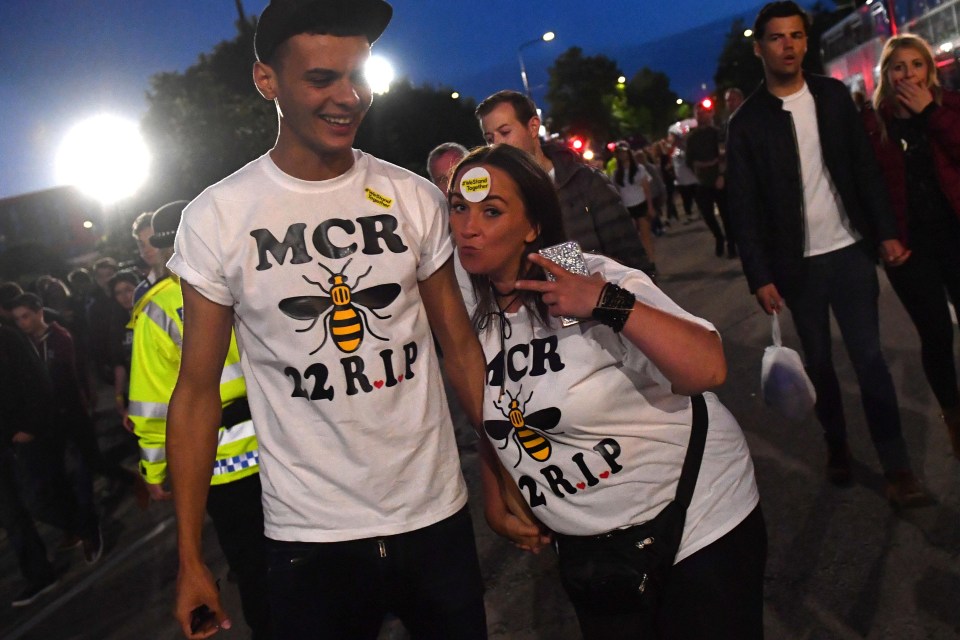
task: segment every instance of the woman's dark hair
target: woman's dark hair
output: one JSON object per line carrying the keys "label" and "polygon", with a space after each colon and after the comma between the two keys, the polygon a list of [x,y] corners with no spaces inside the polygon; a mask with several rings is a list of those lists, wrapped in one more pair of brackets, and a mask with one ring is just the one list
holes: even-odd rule
{"label": "woman's dark hair", "polygon": [[625,151],[629,159],[629,182],[632,183],[635,178],[638,171],[638,165],[634,156],[629,148],[623,148],[618,146],[616,150],[617,152],[617,166],[614,177],[617,185],[621,186],[625,186],[624,181],[624,168],[619,159],[619,152]]}
{"label": "woman's dark hair", "polygon": [[[567,239],[563,227],[561,209],[553,182],[532,156],[521,150],[505,144],[499,144],[473,149],[453,170],[454,181],[450,183],[450,194],[458,186],[455,182],[457,176],[469,167],[485,165],[497,168],[507,174],[515,183],[523,204],[527,219],[538,232],[536,239],[526,245],[522,257],[518,278],[540,280],[545,280],[544,270],[526,260],[526,256],[543,248],[563,242]],[[469,274],[478,304],[472,318],[475,329],[481,330],[484,318],[490,313],[500,311],[489,278],[485,275]],[[540,295],[536,292],[518,291],[521,302],[544,326],[550,326],[550,317]]]}

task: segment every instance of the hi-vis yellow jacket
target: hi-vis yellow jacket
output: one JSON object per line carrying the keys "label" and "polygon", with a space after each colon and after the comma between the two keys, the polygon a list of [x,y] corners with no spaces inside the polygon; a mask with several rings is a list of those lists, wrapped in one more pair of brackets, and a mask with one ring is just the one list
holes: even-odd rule
{"label": "hi-vis yellow jacket", "polygon": [[[135,306],[129,326],[134,329],[133,348],[130,377],[129,416],[134,425],[140,448],[140,470],[147,483],[160,484],[166,479],[165,431],[168,406],[178,376],[181,357],[183,322],[183,304],[181,287],[176,277],[167,277],[155,283]],[[211,485],[224,484],[257,473],[259,460],[258,447],[246,399],[246,388],[240,365],[240,357],[235,337],[231,334],[231,340],[220,383],[224,425],[219,428],[217,453],[211,481]]]}

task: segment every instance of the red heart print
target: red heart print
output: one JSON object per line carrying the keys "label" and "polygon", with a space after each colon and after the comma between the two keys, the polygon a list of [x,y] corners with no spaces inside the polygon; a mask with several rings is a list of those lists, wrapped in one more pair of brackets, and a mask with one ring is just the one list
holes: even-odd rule
{"label": "red heart print", "polygon": [[605,479],[609,477],[610,473],[609,471],[604,471],[599,474],[601,478]]}
{"label": "red heart print", "polygon": [[375,380],[373,384],[377,389],[382,388],[384,384],[384,380]]}
{"label": "red heart print", "polygon": [[586,484],[582,482],[578,482],[576,485],[578,489],[582,490],[586,488]]}

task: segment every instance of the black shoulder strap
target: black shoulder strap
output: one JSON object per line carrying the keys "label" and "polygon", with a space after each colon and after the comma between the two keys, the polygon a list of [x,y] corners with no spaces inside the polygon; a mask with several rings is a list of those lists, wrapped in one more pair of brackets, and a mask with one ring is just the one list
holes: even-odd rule
{"label": "black shoulder strap", "polygon": [[693,414],[692,427],[689,443],[676,493],[675,502],[685,509],[689,506],[696,483],[704,451],[708,425],[708,415],[705,400],[702,394],[691,397]]}

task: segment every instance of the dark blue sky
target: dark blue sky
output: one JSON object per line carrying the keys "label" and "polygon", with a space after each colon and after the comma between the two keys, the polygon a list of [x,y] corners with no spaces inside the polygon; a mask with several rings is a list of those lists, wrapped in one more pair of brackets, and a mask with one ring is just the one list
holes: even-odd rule
{"label": "dark blue sky", "polygon": [[[219,41],[235,36],[236,5],[234,0],[1,0],[0,5],[0,57],[6,69],[0,80],[0,198],[56,186],[52,162],[59,144],[71,125],[104,111],[137,119],[143,114],[150,76],[157,72],[183,70]],[[449,86],[478,99],[500,88],[522,88],[516,47],[550,29],[557,33],[556,41],[529,46],[523,52],[535,98],[542,98],[547,68],[557,55],[576,44],[589,55],[603,53],[615,58],[628,77],[644,65],[666,72],[678,94],[695,100],[701,83],[711,84],[717,56],[731,16],[743,13],[751,19],[762,2],[755,0],[491,0],[467,3],[456,0],[394,0],[395,18],[374,51],[391,59],[398,73],[420,83]],[[720,20],[719,26],[699,31],[700,36],[663,39]],[[247,14],[260,13],[267,0],[243,0]]]}

